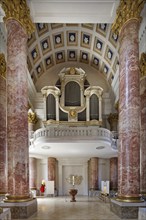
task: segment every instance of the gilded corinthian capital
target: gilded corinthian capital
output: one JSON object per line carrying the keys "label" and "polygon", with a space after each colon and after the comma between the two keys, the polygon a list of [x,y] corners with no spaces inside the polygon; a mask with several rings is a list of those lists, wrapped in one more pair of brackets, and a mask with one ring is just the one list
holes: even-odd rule
{"label": "gilded corinthian capital", "polygon": [[144,6],[145,0],[120,0],[120,4],[117,10],[117,13],[116,18],[112,26],[112,29],[114,33],[119,33],[121,29],[126,22],[131,19],[136,19],[140,21],[141,21],[141,19],[140,14]]}
{"label": "gilded corinthian capital", "polygon": [[5,78],[6,76],[6,64],[5,57],[3,53],[0,53],[0,75]]}
{"label": "gilded corinthian capital", "polygon": [[33,31],[34,33],[34,25],[31,20],[30,15],[30,11],[26,3],[26,0],[0,0],[0,3],[5,13],[4,22],[8,20],[9,19],[14,19],[21,23],[21,24],[26,31],[29,36]]}
{"label": "gilded corinthian capital", "polygon": [[140,65],[141,77],[146,76],[146,53],[142,53],[141,56],[140,61]]}

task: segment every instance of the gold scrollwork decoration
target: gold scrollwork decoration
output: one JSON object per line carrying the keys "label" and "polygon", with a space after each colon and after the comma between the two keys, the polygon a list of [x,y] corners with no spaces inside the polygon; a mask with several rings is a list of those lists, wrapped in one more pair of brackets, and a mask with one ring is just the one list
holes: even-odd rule
{"label": "gold scrollwork decoration", "polygon": [[38,121],[37,116],[35,112],[28,112],[28,122],[34,124]]}
{"label": "gold scrollwork decoration", "polygon": [[140,62],[140,67],[141,77],[146,76],[146,53],[142,53],[141,55]]}
{"label": "gold scrollwork decoration", "polygon": [[5,55],[2,53],[0,53],[0,75],[5,78],[6,78],[6,64]]}
{"label": "gold scrollwork decoration", "polygon": [[118,121],[118,113],[110,113],[108,117],[108,121],[110,124],[114,121]]}
{"label": "gold scrollwork decoration", "polygon": [[23,26],[26,31],[28,35],[30,35],[34,32],[35,28],[35,27],[31,20],[30,14],[30,10],[28,6],[27,5],[26,0],[0,0],[0,3],[5,13],[4,22],[5,22],[9,19],[14,19],[18,21]]}
{"label": "gold scrollwork decoration", "polygon": [[116,18],[112,26],[112,30],[113,32],[118,34],[122,28],[125,23],[129,20],[132,19],[138,19],[140,22],[141,20],[140,14],[144,6],[145,0],[135,0],[137,1],[129,0],[120,0],[120,2],[119,6],[117,10],[117,13]]}

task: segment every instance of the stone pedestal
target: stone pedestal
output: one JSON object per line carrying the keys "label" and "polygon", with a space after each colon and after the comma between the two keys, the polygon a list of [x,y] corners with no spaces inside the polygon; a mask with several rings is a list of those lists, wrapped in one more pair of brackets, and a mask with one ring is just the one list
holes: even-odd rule
{"label": "stone pedestal", "polygon": [[11,211],[11,215],[12,219],[20,219],[27,218],[34,214],[36,211],[37,213],[37,200],[35,199],[32,200],[27,202],[23,202],[11,203],[1,202],[0,205],[2,208],[10,208]]}
{"label": "stone pedestal", "polygon": [[137,202],[139,203],[134,203],[120,202],[114,199],[111,199],[110,208],[112,212],[113,212],[122,219],[138,219],[139,212],[139,208],[142,207],[146,207],[146,202],[141,202],[143,203]]}

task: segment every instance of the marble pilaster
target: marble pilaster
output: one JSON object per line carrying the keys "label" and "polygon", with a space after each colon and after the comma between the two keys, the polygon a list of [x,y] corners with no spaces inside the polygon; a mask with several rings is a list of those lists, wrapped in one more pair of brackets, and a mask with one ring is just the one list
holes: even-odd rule
{"label": "marble pilaster", "polygon": [[98,158],[96,157],[92,157],[89,162],[89,189],[96,190],[98,189]]}
{"label": "marble pilaster", "polygon": [[56,171],[57,173],[56,166],[57,162],[56,158],[50,157],[48,159],[48,180],[50,181],[54,181],[54,186],[56,189]]}
{"label": "marble pilaster", "polygon": [[0,75],[0,195],[2,194],[6,194],[7,190],[7,145],[6,140],[7,136],[6,131],[6,74],[6,63],[5,59],[4,54],[1,53],[0,56],[0,70],[1,68]]}
{"label": "marble pilaster", "polygon": [[32,157],[30,157],[29,160],[29,185],[31,190],[36,190],[37,188],[37,182],[36,184],[37,178],[37,159]]}
{"label": "marble pilaster", "polygon": [[115,190],[115,192],[118,188],[118,158],[116,157],[112,158],[110,158],[110,190]]}

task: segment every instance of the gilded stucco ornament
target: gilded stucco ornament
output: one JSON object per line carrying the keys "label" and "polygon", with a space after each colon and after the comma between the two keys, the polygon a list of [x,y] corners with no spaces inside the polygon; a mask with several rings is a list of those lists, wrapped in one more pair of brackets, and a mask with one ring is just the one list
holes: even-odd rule
{"label": "gilded stucco ornament", "polygon": [[26,0],[0,0],[0,3],[5,13],[4,22],[5,22],[9,19],[14,19],[18,21],[23,27],[26,31],[28,35],[29,35],[34,32],[35,28],[35,27],[31,20],[30,15],[30,11],[27,5]]}
{"label": "gilded stucco ornament", "polygon": [[141,77],[146,76],[146,53],[142,53],[141,55],[140,62],[140,67]]}
{"label": "gilded stucco ornament", "polygon": [[5,57],[3,53],[0,53],[0,75],[5,78],[6,78],[6,62]]}
{"label": "gilded stucco ornament", "polygon": [[115,107],[114,105],[116,111],[118,112],[119,110],[119,100],[115,103]]}
{"label": "gilded stucco ornament", "polygon": [[118,113],[110,113],[108,117],[108,121],[110,124],[114,121],[118,121]]}
{"label": "gilded stucco ornament", "polygon": [[38,121],[37,116],[35,112],[28,112],[28,122],[34,124]]}
{"label": "gilded stucco ornament", "polygon": [[117,13],[116,18],[112,26],[112,31],[117,34],[120,33],[121,30],[123,26],[128,20],[132,19],[136,19],[140,21],[141,21],[141,19],[140,14],[144,6],[145,0],[121,0],[119,6],[117,10]]}

